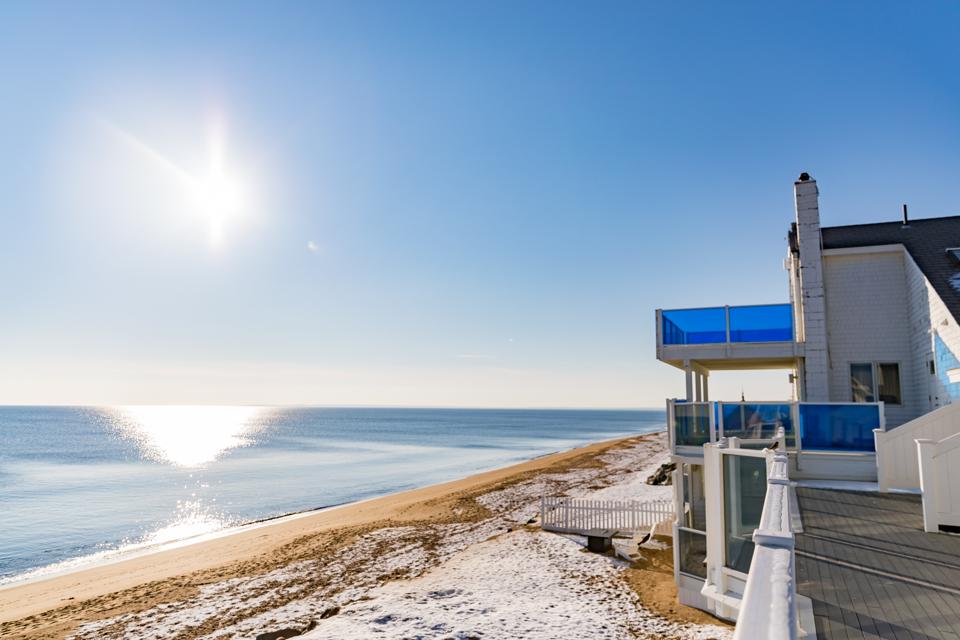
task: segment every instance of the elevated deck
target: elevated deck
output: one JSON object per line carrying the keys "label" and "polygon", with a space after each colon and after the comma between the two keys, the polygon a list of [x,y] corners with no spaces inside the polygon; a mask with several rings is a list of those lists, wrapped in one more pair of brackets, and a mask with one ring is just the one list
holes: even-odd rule
{"label": "elevated deck", "polygon": [[679,368],[684,368],[684,361],[695,362],[699,367],[710,370],[733,370],[795,368],[798,359],[804,355],[804,346],[795,335],[793,320],[793,310],[790,304],[733,306],[685,309],[656,310],[657,339],[657,359]]}
{"label": "elevated deck", "polygon": [[960,536],[924,533],[920,497],[915,495],[860,492],[798,487],[797,494],[804,531],[796,536],[796,557],[799,593],[812,599],[818,639],[871,639],[960,640]]}

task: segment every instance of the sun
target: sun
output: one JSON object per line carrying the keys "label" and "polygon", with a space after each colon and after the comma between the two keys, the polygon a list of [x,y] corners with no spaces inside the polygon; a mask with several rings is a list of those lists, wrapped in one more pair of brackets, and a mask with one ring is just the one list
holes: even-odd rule
{"label": "sun", "polygon": [[206,217],[209,225],[211,242],[216,246],[222,242],[225,226],[244,209],[246,199],[242,181],[225,166],[225,138],[222,126],[214,125],[211,130],[209,145],[209,166],[206,174],[192,180],[196,205],[200,214]]}
{"label": "sun", "polygon": [[224,229],[231,219],[243,211],[245,200],[242,183],[235,177],[226,173],[221,167],[217,167],[208,175],[195,181],[194,195],[198,212],[207,218],[211,242],[215,245],[221,244],[223,240]]}
{"label": "sun", "polygon": [[182,205],[186,212],[208,228],[209,240],[212,246],[216,248],[223,244],[225,234],[229,228],[237,224],[250,207],[250,193],[245,180],[241,178],[234,166],[227,163],[226,124],[221,118],[215,118],[207,126],[206,137],[205,160],[192,167],[181,165],[134,135],[106,121],[101,122],[107,129],[154,166],[174,177],[182,188]]}

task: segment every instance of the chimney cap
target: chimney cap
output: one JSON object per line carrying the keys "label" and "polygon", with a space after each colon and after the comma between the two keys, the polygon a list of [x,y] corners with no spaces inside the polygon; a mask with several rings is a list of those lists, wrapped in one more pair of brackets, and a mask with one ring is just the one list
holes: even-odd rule
{"label": "chimney cap", "polygon": [[809,173],[807,172],[803,172],[799,175],[798,182],[806,182],[811,180],[812,179]]}

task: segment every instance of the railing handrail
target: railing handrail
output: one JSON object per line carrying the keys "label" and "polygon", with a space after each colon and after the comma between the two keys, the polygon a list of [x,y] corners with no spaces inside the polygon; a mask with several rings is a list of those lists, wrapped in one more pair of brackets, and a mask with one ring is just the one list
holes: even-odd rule
{"label": "railing handrail", "polygon": [[753,533],[754,551],[737,620],[734,640],[751,640],[755,638],[765,638],[773,640],[796,640],[798,633],[794,544],[794,537],[791,527],[792,516],[789,492],[788,461],[785,453],[768,451],[768,482],[759,528]]}
{"label": "railing handrail", "polygon": [[639,531],[671,520],[675,517],[673,501],[667,499],[645,500],[598,500],[560,496],[545,496],[541,496],[541,529],[560,532],[584,532],[594,529],[610,529],[622,531]]}
{"label": "railing handrail", "polygon": [[694,311],[732,308],[776,307],[779,306],[792,306],[792,303],[788,302],[779,302],[777,303],[765,303],[755,304],[733,305],[711,305],[699,307],[662,308],[658,308],[656,311],[663,313],[664,312],[679,311]]}

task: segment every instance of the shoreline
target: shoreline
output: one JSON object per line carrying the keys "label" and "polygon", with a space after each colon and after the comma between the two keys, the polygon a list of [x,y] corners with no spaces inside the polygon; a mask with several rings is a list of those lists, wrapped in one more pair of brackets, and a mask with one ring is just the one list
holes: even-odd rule
{"label": "shoreline", "polygon": [[578,458],[594,456],[625,442],[663,433],[659,430],[591,443],[448,481],[323,508],[282,515],[163,545],[119,557],[7,584],[0,588],[0,624],[9,623],[67,606],[159,581],[167,580],[250,560],[305,536],[317,535],[343,528],[368,526],[375,523],[413,521],[423,517],[422,508],[430,503],[463,492],[475,493],[485,486],[504,482]]}
{"label": "shoreline", "polygon": [[[0,592],[38,582],[158,553],[206,542],[241,533],[250,529],[277,524],[290,519],[309,516],[340,508],[438,485],[465,480],[485,473],[503,470],[558,454],[580,450],[584,448],[648,434],[660,433],[663,429],[652,431],[623,435],[600,441],[586,442],[567,449],[549,451],[503,465],[476,470],[465,476],[460,476],[427,485],[410,487],[377,495],[262,517],[230,525],[223,528],[180,539],[144,545],[132,544],[128,548],[120,547],[65,559],[52,564],[35,567],[14,575],[0,578]],[[0,607],[0,622],[4,622],[3,611]]]}

